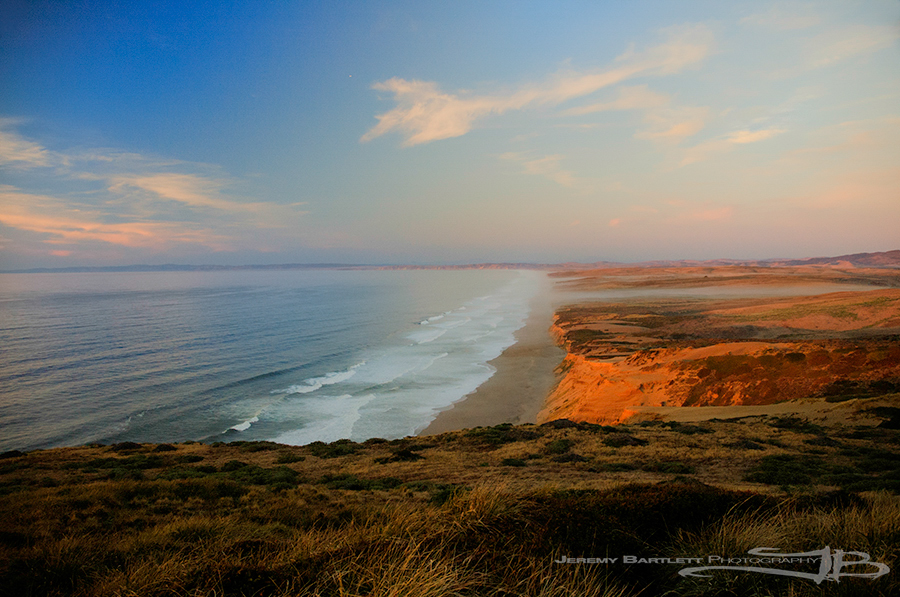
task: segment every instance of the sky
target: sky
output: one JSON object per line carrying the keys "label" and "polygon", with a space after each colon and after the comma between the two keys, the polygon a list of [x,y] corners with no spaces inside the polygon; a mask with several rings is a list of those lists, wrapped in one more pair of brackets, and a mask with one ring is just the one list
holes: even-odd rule
{"label": "sky", "polygon": [[788,2],[654,1],[254,2],[76,2],[3,0],[0,12],[0,269],[147,264],[405,263],[434,264],[806,257],[900,249],[900,0]]}

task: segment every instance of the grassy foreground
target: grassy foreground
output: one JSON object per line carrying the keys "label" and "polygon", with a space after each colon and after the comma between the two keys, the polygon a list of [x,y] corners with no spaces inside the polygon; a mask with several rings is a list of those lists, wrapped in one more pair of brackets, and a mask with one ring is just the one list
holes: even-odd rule
{"label": "grassy foreground", "polygon": [[[204,595],[468,596],[797,595],[900,595],[897,572],[874,579],[848,577],[818,585],[810,580],[722,570],[707,578],[682,578],[677,563],[623,563],[623,557],[656,558],[740,557],[756,546],[795,552],[825,548],[863,551],[894,569],[900,550],[900,447],[895,409],[880,406],[881,426],[823,425],[796,418],[759,417],[688,424],[652,422],[614,427],[559,422],[542,426],[502,426],[391,441],[340,442],[294,447],[264,442],[221,444],[126,444],[5,453],[0,464],[0,595]],[[557,564],[562,557],[619,558],[611,563]],[[787,568],[814,572],[817,566],[795,565]]]}

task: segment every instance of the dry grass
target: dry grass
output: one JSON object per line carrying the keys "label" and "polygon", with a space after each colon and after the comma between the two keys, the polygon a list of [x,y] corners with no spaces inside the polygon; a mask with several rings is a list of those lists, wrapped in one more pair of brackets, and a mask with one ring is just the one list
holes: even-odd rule
{"label": "dry grass", "polygon": [[[884,563],[893,568],[900,554],[900,496],[877,491],[851,504],[819,506],[798,509],[796,500],[783,501],[778,508],[744,513],[733,513],[698,533],[682,533],[679,537],[679,549],[693,553],[741,556],[756,547],[772,547],[783,553],[798,553],[821,549],[827,546],[837,549],[850,549],[868,554],[874,562]],[[734,574],[718,573],[702,580],[688,579],[683,595],[703,595],[720,592],[751,595],[760,594],[823,595],[822,588],[808,581],[774,578],[756,574]],[[895,595],[900,588],[897,578],[889,576],[876,580],[846,578],[827,587],[827,595]],[[849,568],[843,572],[871,572],[872,568],[862,569]]]}
{"label": "dry grass", "polygon": [[[761,579],[722,577],[710,582],[679,578],[673,566],[561,565],[560,557],[733,553],[761,546],[823,546],[866,551],[891,566],[897,557],[898,498],[888,493],[844,494],[843,502],[822,498],[838,488],[896,487],[899,432],[881,427],[830,426],[798,420],[758,417],[740,421],[711,421],[689,425],[651,422],[612,429],[586,425],[565,428],[501,426],[391,442],[295,447],[266,444],[180,444],[159,453],[155,446],[72,448],[6,455],[0,466],[0,594],[20,596],[269,595],[365,596],[384,595],[483,595],[608,596],[701,594],[710,589],[743,590],[745,595],[814,594],[813,589]],[[770,462],[783,466],[822,467],[808,484],[787,486],[745,479],[755,473],[765,480]],[[880,578],[877,583],[840,583],[841,595],[898,587]]]}

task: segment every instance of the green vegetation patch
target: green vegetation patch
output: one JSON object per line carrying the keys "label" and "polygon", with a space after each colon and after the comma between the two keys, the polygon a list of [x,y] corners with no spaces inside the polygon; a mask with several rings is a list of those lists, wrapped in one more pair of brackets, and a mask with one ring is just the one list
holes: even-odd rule
{"label": "green vegetation patch", "polygon": [[567,332],[565,336],[567,341],[571,344],[573,348],[579,348],[587,346],[596,341],[606,340],[609,336],[609,334],[598,330],[584,329],[575,329]]}
{"label": "green vegetation patch", "polygon": [[702,426],[682,423],[675,421],[663,422],[663,426],[667,427],[678,433],[689,435],[713,433],[711,429]]}
{"label": "green vegetation patch", "polygon": [[204,457],[198,454],[186,454],[175,457],[174,462],[178,463],[187,464],[199,462],[203,461]]}
{"label": "green vegetation patch", "polygon": [[84,461],[77,461],[64,464],[59,468],[66,470],[78,469],[86,473],[103,473],[104,478],[113,479],[129,479],[138,480],[143,478],[144,471],[151,469],[159,469],[170,465],[171,461],[165,457],[157,455],[136,454],[125,458],[111,457],[94,458]]}
{"label": "green vegetation patch", "polygon": [[142,450],[145,448],[141,444],[133,442],[127,441],[114,444],[108,447],[111,451],[122,452]]}
{"label": "green vegetation patch", "polygon": [[163,443],[158,445],[151,451],[156,452],[168,452],[177,451],[176,447],[170,444]]}
{"label": "green vegetation patch", "polygon": [[610,447],[617,448],[629,446],[640,446],[647,445],[648,441],[635,437],[629,433],[625,432],[608,433],[602,440],[603,444]]}
{"label": "green vegetation patch", "polygon": [[779,429],[792,431],[798,433],[805,433],[821,435],[825,435],[825,430],[821,426],[811,423],[807,419],[791,416],[777,417],[767,421],[770,426]]}
{"label": "green vegetation patch", "polygon": [[559,455],[568,452],[575,442],[569,439],[557,439],[549,442],[544,448],[544,452],[549,455]]}
{"label": "green vegetation patch", "polygon": [[869,380],[857,380],[845,378],[841,378],[827,385],[820,391],[819,395],[825,397],[826,401],[831,403],[842,402],[854,399],[867,398],[900,392],[900,381],[893,379]]}
{"label": "green vegetation patch", "polygon": [[333,458],[355,454],[361,449],[361,445],[354,442],[348,439],[342,439],[330,443],[326,443],[319,441],[314,442],[306,446],[306,449],[314,456],[321,458]]}
{"label": "green vegetation patch", "polygon": [[275,488],[287,488],[296,486],[299,483],[300,477],[299,473],[285,466],[279,466],[271,468],[265,468],[255,465],[249,465],[227,472],[225,477],[241,484],[250,485],[260,485],[269,486]]}
{"label": "green vegetation patch", "polygon": [[814,446],[831,447],[838,447],[842,446],[841,442],[830,437],[822,435],[814,438],[808,439],[803,440],[804,443],[810,445]]}
{"label": "green vegetation patch", "polygon": [[658,461],[656,462],[652,462],[642,465],[642,470],[649,472],[655,472],[669,474],[692,474],[696,472],[693,466],[677,461]]}
{"label": "green vegetation patch", "polygon": [[254,464],[250,464],[237,460],[232,460],[225,463],[218,469],[210,465],[204,465],[193,467],[176,467],[170,468],[160,473],[156,478],[169,480],[182,479],[205,479],[203,478],[226,480],[242,485],[255,485],[266,486],[272,489],[284,489],[296,486],[301,481],[299,473],[285,466],[266,468]]}
{"label": "green vegetation patch", "polygon": [[299,454],[292,452],[286,451],[282,451],[276,459],[276,464],[290,464],[304,461],[305,457]]}
{"label": "green vegetation patch", "polygon": [[820,457],[809,455],[780,454],[763,457],[761,461],[743,478],[747,481],[781,486],[808,485],[812,483],[814,478],[829,472],[840,472],[840,468],[832,469]]}
{"label": "green vegetation patch", "polygon": [[575,453],[569,452],[558,456],[554,456],[551,461],[559,463],[586,462],[590,460],[590,459],[582,455]]}
{"label": "green vegetation patch", "polygon": [[231,445],[236,446],[243,452],[248,452],[252,453],[255,452],[276,450],[281,448],[281,445],[268,441],[238,441],[234,442],[231,442]]}
{"label": "green vegetation patch", "polygon": [[526,466],[526,461],[518,458],[505,458],[500,462],[501,466],[522,467]]}
{"label": "green vegetation patch", "polygon": [[380,464],[383,464],[393,462],[412,462],[424,459],[425,457],[412,449],[412,447],[404,447],[393,451],[392,456],[376,458],[375,461]]}
{"label": "green vegetation patch", "polygon": [[188,479],[175,482],[171,487],[171,492],[177,499],[184,500],[191,498],[197,498],[207,501],[215,501],[225,498],[236,500],[248,492],[247,488],[235,481],[226,479],[207,478],[205,479]]}
{"label": "green vegetation patch", "polygon": [[636,464],[628,462],[607,462],[591,466],[589,469],[592,472],[624,472],[636,470],[638,467]]}
{"label": "green vegetation patch", "polygon": [[754,314],[735,314],[723,315],[728,319],[740,321],[756,321],[789,320],[815,315],[826,315],[837,319],[858,320],[859,316],[851,307],[872,306],[870,301],[847,305],[811,304],[799,305],[783,308],[778,308]]}
{"label": "green vegetation patch", "polygon": [[515,427],[511,424],[505,423],[491,427],[478,427],[468,430],[465,434],[466,438],[477,443],[489,446],[496,446],[519,441],[528,441],[541,437],[540,433],[532,429],[527,429],[520,427]]}
{"label": "green vegetation patch", "polygon": [[352,474],[330,474],[322,477],[319,483],[324,485],[330,489],[337,489],[357,491],[366,490],[368,491],[381,490],[385,491],[397,488],[403,484],[401,480],[391,477],[380,478],[376,479],[364,479]]}
{"label": "green vegetation patch", "polygon": [[215,466],[205,465],[194,467],[176,467],[170,468],[160,473],[157,477],[159,479],[167,479],[169,480],[195,478],[204,478],[217,472]]}
{"label": "green vegetation patch", "polygon": [[726,447],[739,450],[764,450],[765,448],[762,444],[757,441],[750,439],[745,438],[734,442],[724,444]]}

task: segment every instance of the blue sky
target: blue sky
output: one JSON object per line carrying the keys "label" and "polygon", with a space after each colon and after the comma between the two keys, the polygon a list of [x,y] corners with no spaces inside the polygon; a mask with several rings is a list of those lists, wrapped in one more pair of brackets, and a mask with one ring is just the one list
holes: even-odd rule
{"label": "blue sky", "polygon": [[797,257],[897,249],[900,211],[900,1],[831,2],[242,2],[5,2],[0,37],[0,268],[149,263],[239,264],[296,262],[435,263]]}

